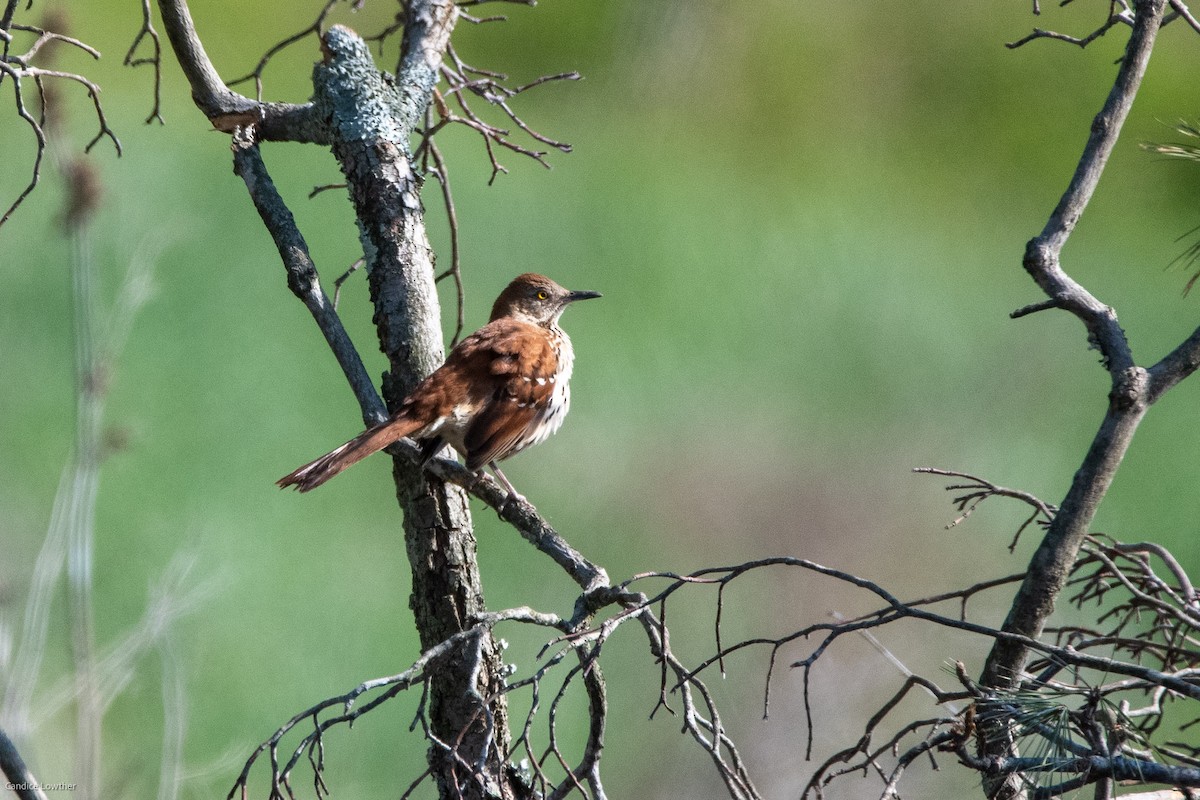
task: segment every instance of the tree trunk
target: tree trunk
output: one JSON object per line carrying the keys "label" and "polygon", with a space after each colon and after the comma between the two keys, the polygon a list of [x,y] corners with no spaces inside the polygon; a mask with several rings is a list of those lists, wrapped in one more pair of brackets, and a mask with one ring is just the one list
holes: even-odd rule
{"label": "tree trunk", "polygon": [[[454,4],[442,1],[411,4],[398,85],[378,71],[363,40],[344,27],[334,27],[324,35],[325,61],[314,68],[314,108],[329,124],[332,149],[344,173],[359,222],[379,340],[391,366],[383,381],[383,395],[391,409],[422,379],[443,361],[439,308],[434,283],[433,255],[427,240],[417,178],[410,160],[409,138],[429,103],[441,56],[456,14]],[[442,798],[513,797],[520,794],[504,765],[509,738],[499,647],[489,633],[483,633],[437,669],[429,687],[430,765]],[[424,475],[407,459],[394,459],[397,496],[403,512],[405,541],[413,575],[411,603],[424,650],[467,628],[485,609],[467,495],[462,489]]]}

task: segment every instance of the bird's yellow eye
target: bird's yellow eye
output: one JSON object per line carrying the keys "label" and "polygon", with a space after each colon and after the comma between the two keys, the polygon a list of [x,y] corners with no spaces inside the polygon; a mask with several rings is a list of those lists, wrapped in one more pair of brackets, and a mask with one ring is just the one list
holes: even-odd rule
{"label": "bird's yellow eye", "polygon": [[548,294],[544,291],[538,291],[536,295],[538,300],[545,300],[548,298]]}

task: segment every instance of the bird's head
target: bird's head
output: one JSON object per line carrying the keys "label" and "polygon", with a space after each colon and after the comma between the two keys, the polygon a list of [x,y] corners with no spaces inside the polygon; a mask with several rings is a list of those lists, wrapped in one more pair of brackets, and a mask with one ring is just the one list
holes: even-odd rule
{"label": "bird's head", "polygon": [[566,306],[575,301],[601,297],[600,293],[592,291],[570,291],[545,276],[533,273],[527,273],[517,277],[503,291],[494,304],[491,316],[492,321],[506,317],[512,317],[547,327],[556,323]]}

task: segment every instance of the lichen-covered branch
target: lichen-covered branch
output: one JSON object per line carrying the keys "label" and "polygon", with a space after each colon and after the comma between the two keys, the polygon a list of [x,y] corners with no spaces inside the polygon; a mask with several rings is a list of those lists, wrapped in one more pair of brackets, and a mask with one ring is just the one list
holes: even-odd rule
{"label": "lichen-covered branch", "polygon": [[[437,72],[429,51],[446,42],[456,14],[453,2],[411,2],[407,8],[404,64],[409,65],[396,84],[377,70],[366,43],[346,27],[334,26],[323,35],[324,60],[314,68],[314,109],[329,131],[332,150],[343,171],[359,225],[381,350],[390,361],[383,387],[384,399],[392,408],[443,360],[432,256],[426,236],[418,180],[410,160],[409,137],[425,111]],[[443,797],[517,796],[520,792],[503,763],[509,740],[507,703],[502,691],[504,675],[499,646],[485,630],[475,646],[450,654],[430,679],[430,740],[454,745],[429,748],[431,771]],[[469,621],[486,613],[466,495],[457,487],[425,478],[414,464],[398,457],[394,467],[398,498],[404,511],[404,537],[413,574],[412,606],[423,648],[427,649],[468,628]],[[464,771],[458,759],[476,767]]]}

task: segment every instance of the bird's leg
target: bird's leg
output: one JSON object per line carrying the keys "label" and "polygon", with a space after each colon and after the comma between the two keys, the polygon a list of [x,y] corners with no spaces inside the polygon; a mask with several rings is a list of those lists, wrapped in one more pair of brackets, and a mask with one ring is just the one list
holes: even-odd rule
{"label": "bird's leg", "polygon": [[498,511],[502,513],[514,500],[526,503],[526,499],[523,495],[519,494],[510,482],[498,467],[496,462],[494,461],[487,464],[497,479],[508,491],[508,495],[502,507]]}

